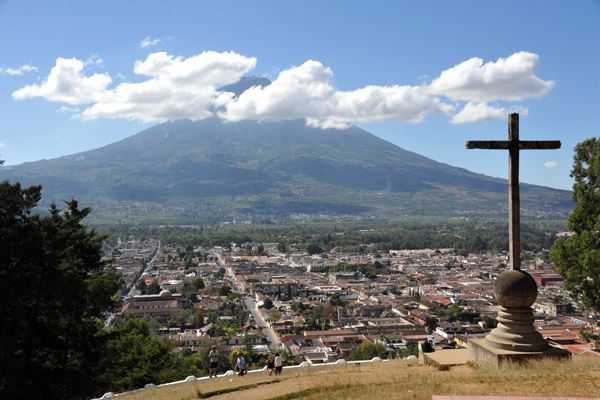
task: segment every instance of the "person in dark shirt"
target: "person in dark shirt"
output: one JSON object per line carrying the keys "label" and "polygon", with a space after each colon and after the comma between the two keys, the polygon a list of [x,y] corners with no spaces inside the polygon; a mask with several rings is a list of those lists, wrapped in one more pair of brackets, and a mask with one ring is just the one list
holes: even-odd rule
{"label": "person in dark shirt", "polygon": [[271,355],[266,361],[265,363],[267,367],[268,371],[268,375],[271,376],[273,373],[275,369],[275,362],[273,356]]}

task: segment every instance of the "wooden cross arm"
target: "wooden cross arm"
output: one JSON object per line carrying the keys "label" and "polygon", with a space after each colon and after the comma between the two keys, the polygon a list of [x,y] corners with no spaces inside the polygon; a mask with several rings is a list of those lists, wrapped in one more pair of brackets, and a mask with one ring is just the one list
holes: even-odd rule
{"label": "wooden cross arm", "polygon": [[526,150],[559,149],[561,146],[561,142],[557,140],[552,141],[466,141],[466,149],[488,149],[509,150],[513,149]]}

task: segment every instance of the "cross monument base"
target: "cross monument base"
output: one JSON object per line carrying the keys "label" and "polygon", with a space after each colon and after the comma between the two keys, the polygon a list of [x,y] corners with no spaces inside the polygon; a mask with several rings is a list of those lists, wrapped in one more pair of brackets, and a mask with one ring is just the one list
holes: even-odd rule
{"label": "cross monument base", "polygon": [[499,363],[506,358],[521,361],[560,354],[560,357],[569,357],[569,352],[555,351],[535,328],[532,308],[537,296],[537,284],[529,274],[520,270],[520,207],[519,184],[519,151],[525,150],[557,149],[561,147],[560,141],[520,141],[519,136],[519,114],[509,114],[508,141],[467,141],[467,149],[486,149],[509,150],[509,254],[511,270],[503,272],[494,282],[494,290],[500,309],[498,316],[498,326],[484,339],[469,341],[469,358],[477,363],[483,360]]}
{"label": "cross monument base", "polygon": [[488,363],[499,365],[504,361],[523,362],[536,359],[549,358],[570,358],[570,352],[563,349],[552,347],[535,328],[533,324],[534,320],[532,306],[537,296],[537,285],[533,278],[527,272],[512,269],[504,272],[495,280],[494,291],[499,305],[498,324],[485,339],[471,339],[468,344],[469,360],[477,364]]}
{"label": "cross monument base", "polygon": [[499,366],[506,362],[511,362],[523,364],[531,361],[547,359],[566,360],[571,360],[571,352],[557,347],[549,346],[546,350],[540,351],[526,351],[528,352],[505,350],[489,346],[486,339],[471,339],[468,343],[468,351],[469,361],[479,365],[488,365]]}

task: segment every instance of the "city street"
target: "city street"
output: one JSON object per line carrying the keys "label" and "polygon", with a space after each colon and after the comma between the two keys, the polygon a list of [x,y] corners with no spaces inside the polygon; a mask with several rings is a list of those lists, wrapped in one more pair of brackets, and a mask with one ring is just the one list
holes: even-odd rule
{"label": "city street", "polygon": [[281,343],[277,337],[275,333],[267,324],[263,318],[257,307],[256,301],[252,298],[248,297],[244,301],[245,305],[251,313],[255,321],[258,325],[263,327],[262,331],[265,336],[269,342],[271,347],[281,347]]}
{"label": "city street", "polygon": [[[247,297],[244,299],[244,303],[252,315],[254,320],[258,326],[263,326],[262,333],[267,339],[271,347],[279,348],[282,345],[274,331],[270,327],[264,319],[259,311],[255,300],[251,297]],[[222,264],[220,260],[217,261],[219,265],[226,269],[226,273],[229,277],[231,281],[234,285],[236,291],[241,292],[241,289],[237,283],[235,275],[232,268],[226,267]]]}

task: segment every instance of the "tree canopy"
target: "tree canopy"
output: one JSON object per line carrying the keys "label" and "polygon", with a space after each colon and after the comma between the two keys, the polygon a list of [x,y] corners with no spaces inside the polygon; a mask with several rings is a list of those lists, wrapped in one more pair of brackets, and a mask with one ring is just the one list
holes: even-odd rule
{"label": "tree canopy", "polygon": [[600,312],[600,141],[596,138],[590,138],[580,143],[575,147],[574,164],[570,176],[574,178],[573,193],[573,200],[577,203],[569,217],[568,229],[574,232],[573,236],[566,238],[559,238],[552,247],[551,258],[554,264],[554,269],[565,279],[565,288],[573,294],[584,308]]}
{"label": "tree canopy", "polygon": [[110,390],[117,393],[143,387],[148,383],[161,383],[181,379],[182,374],[178,374],[171,350],[171,345],[168,341],[151,338],[148,324],[145,320],[127,319],[122,329],[111,332],[109,340],[105,349],[105,357],[101,375],[99,379],[103,386],[102,392]]}
{"label": "tree canopy", "polygon": [[387,358],[389,352],[384,344],[375,344],[365,341],[353,348],[348,356],[349,360],[370,360],[375,357],[379,357],[383,359]]}
{"label": "tree canopy", "polygon": [[114,295],[122,283],[118,275],[105,269],[105,263],[101,258],[102,237],[82,224],[82,220],[91,212],[89,208],[80,209],[76,200],[67,201],[65,210],[51,204],[48,216],[31,215],[32,210],[41,198],[41,186],[25,187],[5,181],[0,184],[0,280],[4,286],[0,294],[0,398],[50,399],[57,398],[88,398],[97,392],[98,384],[96,379],[103,348],[108,339],[101,320],[119,304]]}

